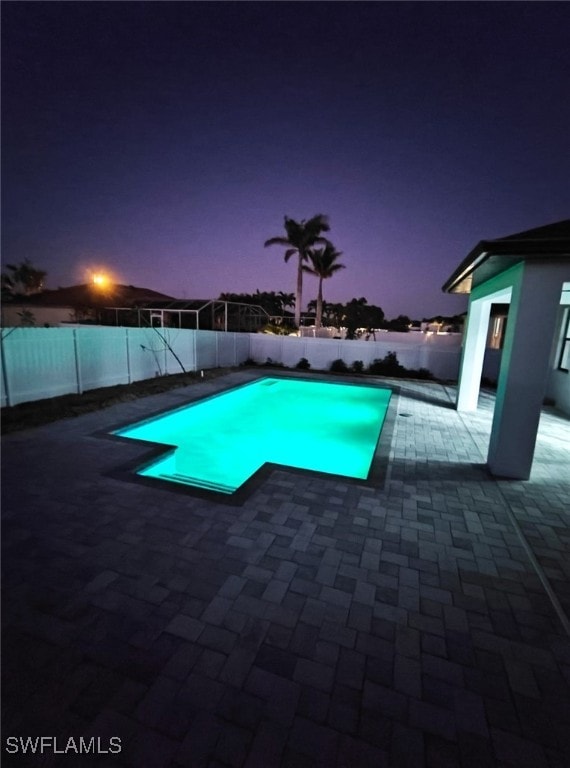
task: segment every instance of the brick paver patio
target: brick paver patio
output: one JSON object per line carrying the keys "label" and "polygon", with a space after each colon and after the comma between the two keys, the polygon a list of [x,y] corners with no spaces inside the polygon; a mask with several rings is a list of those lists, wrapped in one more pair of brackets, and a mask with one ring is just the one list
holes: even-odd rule
{"label": "brick paver patio", "polygon": [[[494,397],[483,393],[477,414],[460,416],[453,408],[454,389],[439,384],[402,381],[385,485],[381,488],[276,469],[240,507],[109,478],[106,473],[141,454],[140,446],[97,438],[93,433],[252,378],[259,373],[243,370],[217,380],[7,436],[3,440],[3,765],[131,766],[135,768],[311,766],[469,768],[569,768],[570,759],[570,424],[553,410],[543,413],[531,481],[494,481],[483,468]],[[121,738],[121,753],[25,755],[7,752],[7,737],[57,736],[59,750],[72,738],[98,736],[103,750],[112,736]]]}

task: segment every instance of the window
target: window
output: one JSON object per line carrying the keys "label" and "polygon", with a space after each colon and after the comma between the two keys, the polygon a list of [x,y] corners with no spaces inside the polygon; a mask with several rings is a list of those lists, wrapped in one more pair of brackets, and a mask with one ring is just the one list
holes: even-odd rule
{"label": "window", "polygon": [[564,332],[562,338],[560,356],[558,365],[558,369],[562,371],[569,372],[570,370],[570,309],[566,309],[565,318],[563,324]]}
{"label": "window", "polygon": [[491,318],[491,329],[490,338],[488,344],[489,347],[495,349],[502,349],[503,345],[506,325],[506,316],[496,316]]}

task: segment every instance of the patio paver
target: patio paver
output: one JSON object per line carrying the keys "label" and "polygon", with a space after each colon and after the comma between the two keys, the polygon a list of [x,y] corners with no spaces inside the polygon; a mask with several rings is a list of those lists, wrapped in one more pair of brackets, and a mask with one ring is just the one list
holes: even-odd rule
{"label": "patio paver", "polygon": [[[556,768],[570,765],[570,639],[564,628],[570,612],[570,422],[549,408],[543,412],[530,482],[496,481],[483,468],[494,398],[482,392],[479,411],[468,416],[454,411],[454,387],[428,382],[394,381],[401,389],[386,482],[381,488],[276,468],[240,507],[110,478],[106,473],[141,454],[137,445],[103,440],[93,433],[253,378],[255,371],[239,371],[222,378],[3,437],[3,755],[7,765],[85,765],[181,768],[185,766],[342,766]],[[6,737],[57,735],[59,748],[71,737],[120,737],[122,752],[94,755],[6,754]]]}

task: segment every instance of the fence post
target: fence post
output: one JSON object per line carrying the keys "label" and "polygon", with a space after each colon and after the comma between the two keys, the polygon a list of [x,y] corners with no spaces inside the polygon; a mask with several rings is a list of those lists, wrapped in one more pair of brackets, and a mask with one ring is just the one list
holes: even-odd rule
{"label": "fence post", "polygon": [[12,406],[10,388],[9,384],[8,369],[7,359],[5,351],[5,347],[4,336],[2,336],[0,343],[0,350],[2,365],[2,371],[4,383],[4,389],[6,396],[6,406]]}
{"label": "fence post", "polygon": [[77,335],[78,330],[76,327],[73,331],[74,354],[75,362],[76,376],[77,386],[77,390],[78,394],[82,394],[83,390],[82,387],[80,367],[79,349],[79,345]]}
{"label": "fence post", "polygon": [[[163,333],[164,339],[163,355],[164,363],[164,375],[168,375],[169,373],[168,341],[167,336],[168,331],[165,329],[163,323],[161,327]],[[160,322],[162,323],[162,318]]]}
{"label": "fence post", "polygon": [[129,335],[129,328],[125,328],[126,353],[127,371],[127,379],[129,384],[132,383],[131,372],[130,354]]}

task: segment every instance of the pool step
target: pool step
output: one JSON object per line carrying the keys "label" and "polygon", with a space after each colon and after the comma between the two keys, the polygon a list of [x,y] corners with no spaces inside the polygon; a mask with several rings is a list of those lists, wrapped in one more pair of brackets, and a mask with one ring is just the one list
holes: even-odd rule
{"label": "pool step", "polygon": [[235,487],[201,479],[177,473],[169,473],[167,474],[160,474],[159,477],[163,479],[213,491],[226,494],[231,494],[237,490]]}

